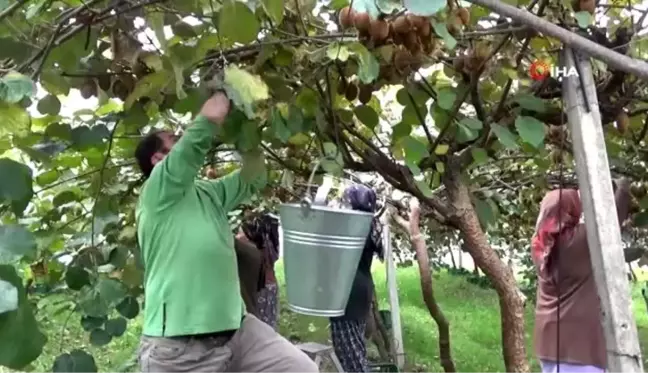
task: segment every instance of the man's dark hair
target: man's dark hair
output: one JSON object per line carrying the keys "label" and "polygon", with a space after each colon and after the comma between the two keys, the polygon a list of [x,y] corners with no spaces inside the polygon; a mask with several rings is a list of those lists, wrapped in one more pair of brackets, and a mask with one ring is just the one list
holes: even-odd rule
{"label": "man's dark hair", "polygon": [[153,165],[150,158],[163,147],[163,142],[159,135],[161,131],[155,131],[146,135],[138,144],[135,151],[135,156],[137,163],[145,178],[149,177],[153,169]]}

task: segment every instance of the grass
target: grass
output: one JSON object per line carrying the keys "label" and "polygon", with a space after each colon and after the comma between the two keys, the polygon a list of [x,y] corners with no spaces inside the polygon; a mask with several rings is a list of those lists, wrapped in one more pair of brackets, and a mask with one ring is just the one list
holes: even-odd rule
{"label": "grass", "polygon": [[[501,351],[499,307],[495,292],[489,289],[484,289],[468,282],[464,277],[441,272],[434,275],[434,287],[437,299],[450,323],[451,333],[452,353],[458,372],[505,372]],[[87,348],[94,356],[100,371],[137,371],[134,359],[141,329],[141,317],[133,320],[124,336],[115,339],[105,347],[92,347],[88,341],[88,333],[83,331],[76,314],[58,313],[40,313],[44,331],[48,334],[49,341],[43,354],[32,366],[34,371],[49,371],[56,356],[62,352],[77,348]],[[398,282],[404,345],[408,371],[442,371],[438,358],[436,325],[429,315],[420,295],[418,271],[416,267],[398,269]],[[292,340],[330,343],[327,319],[303,316],[289,312],[282,298],[280,333]],[[644,357],[648,351],[648,313],[639,286],[635,285],[632,290],[635,314]],[[374,277],[382,309],[388,306],[384,267],[377,263],[374,267]],[[535,371],[539,370],[533,357],[531,344],[533,315],[533,305],[529,304],[526,311],[526,323],[529,358]],[[281,284],[283,281],[283,271],[279,263],[277,270]],[[648,274],[638,273],[641,283],[648,278]]]}

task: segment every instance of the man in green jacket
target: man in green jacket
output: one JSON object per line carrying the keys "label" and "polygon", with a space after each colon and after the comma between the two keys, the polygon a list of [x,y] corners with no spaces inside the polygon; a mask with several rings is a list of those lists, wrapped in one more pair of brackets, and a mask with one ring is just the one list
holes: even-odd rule
{"label": "man in green jacket", "polygon": [[197,180],[197,176],[204,163],[206,154],[229,112],[231,101],[222,93],[217,93],[205,102],[194,122],[178,140],[171,132],[158,132],[147,136],[138,146],[135,154],[139,165],[147,180],[141,190],[136,213],[138,234],[145,270],[145,316],[139,354],[139,364],[143,372],[216,372],[233,371],[256,372],[268,371],[281,372],[317,372],[318,368],[306,355],[264,323],[246,312],[241,295],[233,238],[228,221],[227,213],[266,185],[267,172],[259,173],[255,180],[244,180],[238,170],[219,179],[209,181]]}

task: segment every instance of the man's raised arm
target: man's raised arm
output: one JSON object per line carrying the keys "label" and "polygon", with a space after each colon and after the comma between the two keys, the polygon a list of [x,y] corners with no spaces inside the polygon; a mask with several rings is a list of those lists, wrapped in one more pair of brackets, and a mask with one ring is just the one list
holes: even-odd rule
{"label": "man's raised arm", "polygon": [[185,131],[183,135],[171,149],[168,154],[153,170],[147,183],[155,184],[158,189],[157,198],[161,208],[172,204],[192,186],[199,171],[203,166],[205,157],[212,143],[213,138],[229,113],[230,101],[224,93],[218,92],[204,103],[199,114],[194,120],[193,124]]}

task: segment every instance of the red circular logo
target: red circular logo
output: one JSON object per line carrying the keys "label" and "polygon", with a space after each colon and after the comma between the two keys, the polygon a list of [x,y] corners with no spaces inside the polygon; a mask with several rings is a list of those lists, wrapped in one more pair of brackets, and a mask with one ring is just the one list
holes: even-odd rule
{"label": "red circular logo", "polygon": [[544,79],[550,75],[550,66],[546,62],[537,60],[532,63],[529,70],[530,77],[534,80],[538,81]]}

